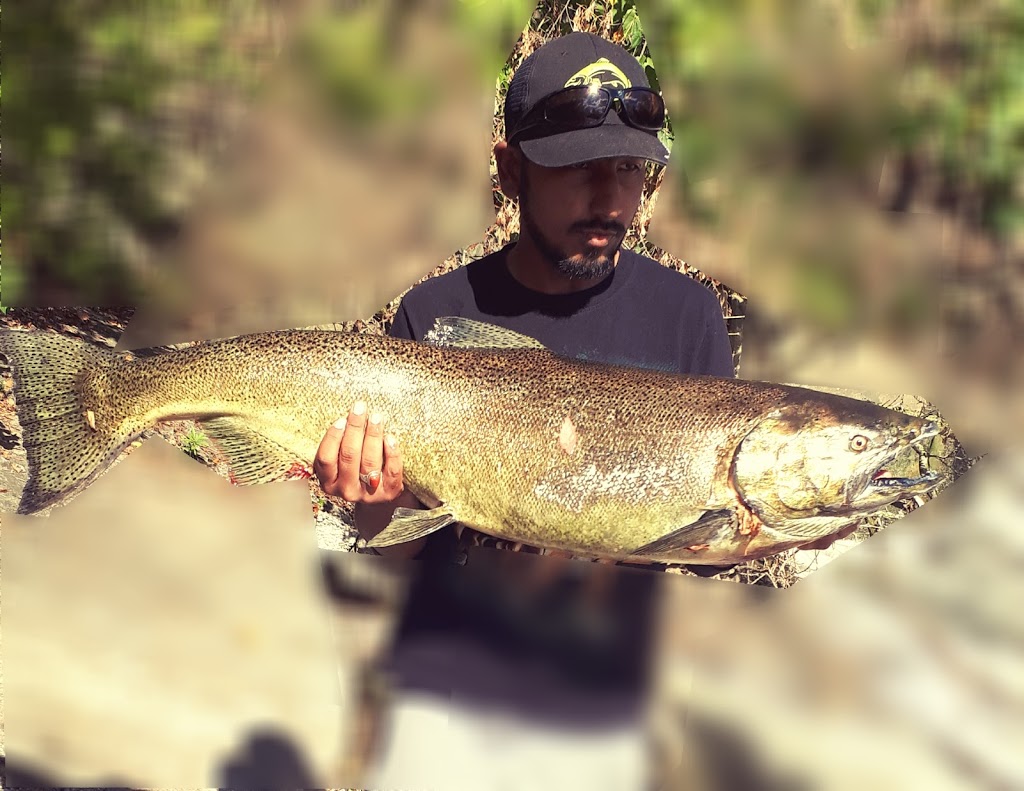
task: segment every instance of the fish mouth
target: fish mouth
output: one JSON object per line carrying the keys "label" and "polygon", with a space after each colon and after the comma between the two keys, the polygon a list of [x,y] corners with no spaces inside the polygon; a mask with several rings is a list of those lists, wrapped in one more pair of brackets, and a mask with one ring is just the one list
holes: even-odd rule
{"label": "fish mouth", "polygon": [[933,471],[926,471],[916,477],[895,477],[888,474],[888,468],[897,457],[909,448],[916,446],[935,437],[939,432],[939,425],[933,421],[925,424],[920,433],[914,432],[898,442],[892,450],[878,465],[859,489],[862,495],[898,493],[900,497],[925,492],[932,489],[943,477]]}
{"label": "fish mouth", "polygon": [[940,476],[933,472],[929,471],[920,476],[911,478],[905,477],[882,477],[886,471],[882,470],[869,482],[869,487],[884,488],[888,487],[903,488],[915,487],[922,484],[929,484],[939,480]]}

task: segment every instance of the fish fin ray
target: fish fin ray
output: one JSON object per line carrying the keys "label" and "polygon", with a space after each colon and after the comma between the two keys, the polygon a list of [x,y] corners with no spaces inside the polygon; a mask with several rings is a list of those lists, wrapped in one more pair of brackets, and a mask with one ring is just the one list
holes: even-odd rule
{"label": "fish fin ray", "polygon": [[372,548],[390,546],[415,540],[427,536],[456,521],[447,508],[442,506],[429,510],[397,508],[390,523],[383,531],[367,542],[367,546]]}
{"label": "fish fin ray", "polygon": [[48,331],[0,330],[0,352],[9,362],[15,382],[14,397],[28,463],[28,480],[22,492],[17,512],[21,514],[33,514],[71,499],[103,474],[138,434],[126,433],[122,430],[94,430],[82,406],[78,380],[84,370],[96,371],[110,365],[117,355],[111,351],[83,340]]}
{"label": "fish fin ray", "polygon": [[423,342],[439,347],[456,348],[499,349],[545,349],[545,346],[533,338],[511,330],[488,323],[462,317],[439,317],[423,338]]}
{"label": "fish fin ray", "polygon": [[736,515],[730,508],[706,512],[698,519],[632,551],[632,556],[653,556],[675,551],[680,551],[692,546],[708,543],[716,537],[724,527],[734,528],[736,524]]}
{"label": "fish fin ray", "polygon": [[200,425],[227,459],[233,482],[239,485],[255,485],[283,480],[300,467],[309,467],[297,455],[254,429],[240,417],[221,417],[199,421]]}

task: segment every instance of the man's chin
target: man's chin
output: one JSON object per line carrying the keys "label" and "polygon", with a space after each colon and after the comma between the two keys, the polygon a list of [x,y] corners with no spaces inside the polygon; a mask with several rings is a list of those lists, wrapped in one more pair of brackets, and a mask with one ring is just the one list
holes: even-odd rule
{"label": "man's chin", "polygon": [[558,263],[558,270],[564,275],[573,279],[592,279],[604,277],[611,273],[614,269],[615,257],[614,253],[608,254],[601,253],[597,255],[589,254],[579,254],[561,259]]}

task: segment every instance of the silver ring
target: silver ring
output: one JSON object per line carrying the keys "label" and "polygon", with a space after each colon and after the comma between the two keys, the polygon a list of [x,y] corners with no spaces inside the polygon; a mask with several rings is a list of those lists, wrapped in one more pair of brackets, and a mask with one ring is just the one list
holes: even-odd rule
{"label": "silver ring", "polygon": [[359,480],[364,484],[368,486],[373,485],[371,478],[372,474],[377,476],[377,482],[379,483],[381,473],[378,471],[371,471],[370,473],[364,474],[359,474]]}

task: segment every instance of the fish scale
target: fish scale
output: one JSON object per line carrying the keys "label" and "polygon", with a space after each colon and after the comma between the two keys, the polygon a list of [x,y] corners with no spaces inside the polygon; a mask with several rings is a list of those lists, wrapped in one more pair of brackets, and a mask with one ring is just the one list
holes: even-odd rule
{"label": "fish scale", "polygon": [[[388,429],[401,441],[406,486],[432,509],[400,511],[371,545],[383,546],[417,538],[456,521],[498,538],[596,557],[688,563],[728,563],[771,554],[834,532],[900,498],[933,490],[938,476],[874,481],[894,456],[937,432],[935,424],[867,402],[790,386],[702,376],[684,376],[559,357],[517,333],[462,319],[441,319],[424,343],[357,333],[291,330],[206,342],[180,349],[117,354],[76,339],[40,332],[0,331],[0,351],[11,363],[31,475],[18,510],[29,514],[70,499],[98,478],[129,443],[162,420],[197,419],[225,453],[238,483],[261,483],[285,478],[301,465],[310,466],[327,427],[357,399],[388,416]],[[851,436],[869,437],[869,451],[851,451]]]}

